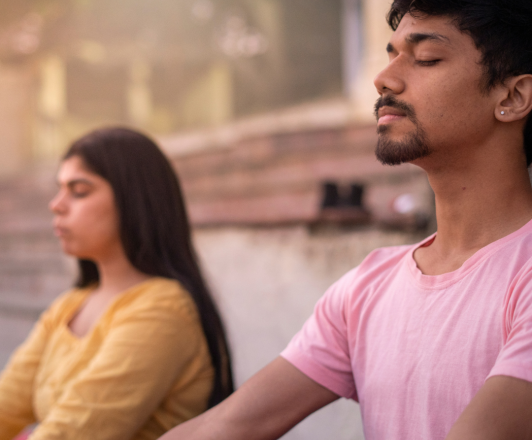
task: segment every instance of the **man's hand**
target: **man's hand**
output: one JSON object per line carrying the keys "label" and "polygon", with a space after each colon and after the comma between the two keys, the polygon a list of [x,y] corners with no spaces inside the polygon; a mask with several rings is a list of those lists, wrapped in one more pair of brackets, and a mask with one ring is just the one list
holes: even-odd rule
{"label": "man's hand", "polygon": [[447,436],[446,440],[532,440],[532,383],[511,377],[501,376],[494,376],[486,381],[484,385],[466,408]]}
{"label": "man's hand", "polygon": [[313,381],[280,356],[250,379],[226,400],[205,413],[173,429],[163,436],[159,440],[250,440],[274,440],[281,436],[311,413],[339,398],[337,395]]}

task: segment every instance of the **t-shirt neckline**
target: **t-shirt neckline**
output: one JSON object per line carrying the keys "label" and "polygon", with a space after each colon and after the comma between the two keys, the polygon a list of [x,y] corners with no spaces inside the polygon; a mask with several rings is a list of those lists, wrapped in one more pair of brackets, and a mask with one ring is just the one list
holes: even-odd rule
{"label": "t-shirt neckline", "polygon": [[532,232],[532,219],[523,226],[510,234],[495,241],[487,245],[476,252],[463,263],[461,267],[454,271],[438,275],[424,275],[417,266],[414,256],[414,252],[419,248],[427,245],[436,238],[437,232],[431,235],[419,243],[413,246],[407,255],[406,261],[410,273],[418,285],[424,289],[434,290],[443,289],[459,281],[476,268],[487,258],[499,249],[519,237],[529,232]]}

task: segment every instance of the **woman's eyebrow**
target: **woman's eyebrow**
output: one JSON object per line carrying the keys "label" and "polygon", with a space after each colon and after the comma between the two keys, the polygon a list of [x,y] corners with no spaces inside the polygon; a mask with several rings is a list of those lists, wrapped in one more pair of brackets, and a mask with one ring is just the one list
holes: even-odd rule
{"label": "woman's eyebrow", "polygon": [[66,185],[70,188],[71,188],[78,184],[85,184],[91,186],[93,186],[93,182],[90,181],[90,180],[82,178],[76,178],[78,179],[73,179],[67,182]]}
{"label": "woman's eyebrow", "polygon": [[85,183],[83,184],[92,186],[93,184],[94,183],[87,179],[79,178],[80,179],[75,179],[68,181],[67,185],[69,186],[73,186],[78,184],[79,183]]}

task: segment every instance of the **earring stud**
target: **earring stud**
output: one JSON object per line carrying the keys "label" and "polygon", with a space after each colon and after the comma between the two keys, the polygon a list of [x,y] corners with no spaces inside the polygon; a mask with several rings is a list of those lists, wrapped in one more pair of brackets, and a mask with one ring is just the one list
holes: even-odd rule
{"label": "earring stud", "polygon": [[505,111],[501,111],[501,115],[505,115]]}

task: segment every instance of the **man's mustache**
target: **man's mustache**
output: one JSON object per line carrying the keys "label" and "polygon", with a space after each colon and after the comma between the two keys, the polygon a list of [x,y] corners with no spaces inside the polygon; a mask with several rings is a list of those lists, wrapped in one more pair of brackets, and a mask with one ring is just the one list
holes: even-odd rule
{"label": "man's mustache", "polygon": [[415,112],[412,106],[402,101],[398,100],[391,95],[386,95],[378,98],[375,104],[374,109],[374,113],[377,120],[378,120],[378,113],[379,109],[386,106],[398,109],[405,113],[405,116],[415,122],[417,120]]}

